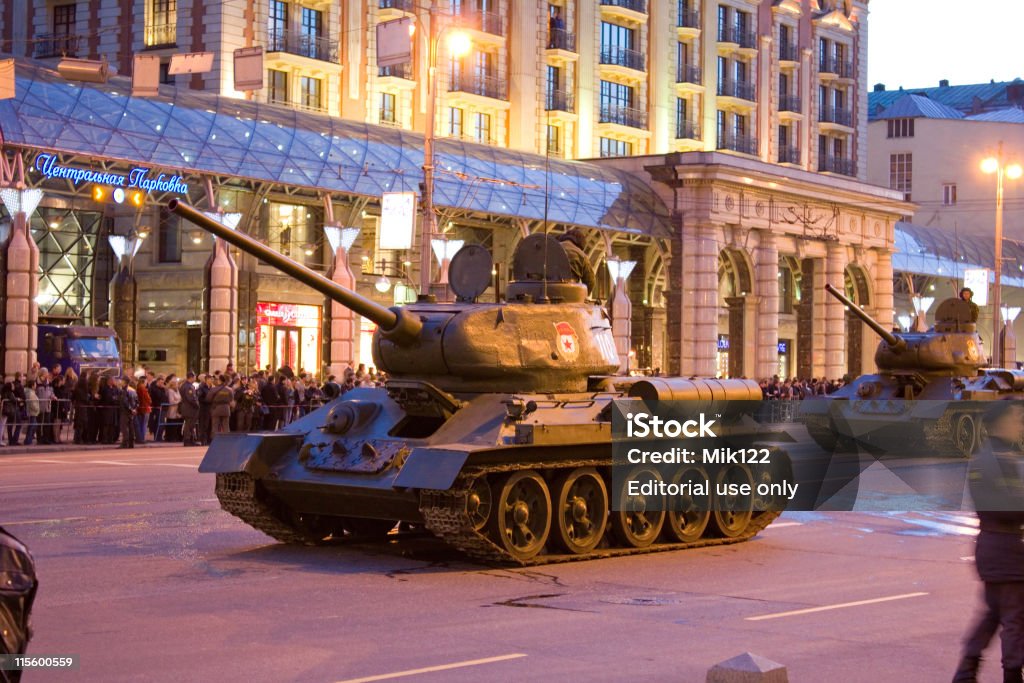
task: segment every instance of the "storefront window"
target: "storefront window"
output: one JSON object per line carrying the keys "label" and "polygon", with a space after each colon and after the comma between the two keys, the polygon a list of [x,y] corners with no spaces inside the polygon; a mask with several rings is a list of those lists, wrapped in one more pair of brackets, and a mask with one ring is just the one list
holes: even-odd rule
{"label": "storefront window", "polygon": [[292,258],[312,268],[324,269],[322,229],[323,221],[321,209],[307,206],[276,203],[271,202],[269,206],[268,225],[268,237],[270,246],[284,255]]}
{"label": "storefront window", "polygon": [[305,371],[316,374],[320,373],[321,323],[321,307],[316,306],[269,302],[258,302],[256,309],[257,332],[256,365],[259,369],[269,369],[273,372],[286,365],[295,372]]}
{"label": "storefront window", "polygon": [[105,298],[106,291],[94,291],[94,282],[105,280],[96,274],[96,257],[103,216],[97,212],[71,211],[60,209],[40,209],[31,219],[31,232],[40,252],[39,267],[40,275],[38,301],[40,315],[45,319],[91,324],[96,313],[93,309],[93,295]]}

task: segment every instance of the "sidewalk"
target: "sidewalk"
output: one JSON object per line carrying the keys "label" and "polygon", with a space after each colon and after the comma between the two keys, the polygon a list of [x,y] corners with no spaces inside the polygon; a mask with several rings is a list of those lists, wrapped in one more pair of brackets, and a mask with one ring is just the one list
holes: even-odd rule
{"label": "sidewalk", "polygon": [[[92,444],[88,445],[68,443],[40,445],[36,444],[28,446],[23,445],[13,446],[0,446],[0,458],[9,455],[42,454],[49,454],[67,452],[73,453],[119,449],[119,443],[111,444]],[[136,443],[135,449],[125,449],[137,452],[141,450],[180,447],[184,448],[181,442],[158,442],[148,441],[143,444]],[[205,447],[188,447],[191,449],[206,448]]]}

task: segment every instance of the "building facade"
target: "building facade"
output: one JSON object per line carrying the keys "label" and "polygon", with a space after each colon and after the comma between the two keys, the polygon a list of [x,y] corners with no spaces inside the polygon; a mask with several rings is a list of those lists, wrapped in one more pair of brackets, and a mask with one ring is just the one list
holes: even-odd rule
{"label": "building facade", "polygon": [[[892,321],[894,223],[908,211],[901,194],[865,184],[867,3],[815,0],[669,2],[570,0],[548,3],[503,0],[435,3],[433,10],[402,0],[325,3],[88,0],[61,10],[50,2],[20,5],[0,0],[0,47],[35,58],[24,81],[60,82],[52,67],[64,56],[107,59],[121,74],[129,70],[133,53],[214,52],[213,70],[201,74],[169,75],[156,99],[130,97],[126,80],[81,87],[77,103],[53,112],[51,134],[8,136],[7,148],[31,167],[41,154],[54,154],[60,163],[180,174],[192,204],[240,216],[238,227],[280,251],[330,273],[337,250],[327,244],[326,226],[358,227],[361,233],[346,251],[359,289],[390,305],[372,286],[384,275],[412,286],[418,279],[419,246],[400,252],[379,249],[381,192],[421,190],[429,47],[425,35],[438,35],[438,104],[433,128],[441,155],[435,187],[444,236],[484,243],[495,257],[495,285],[486,296],[500,296],[512,248],[531,230],[583,228],[591,261],[602,277],[598,299],[612,295],[605,262],[624,259],[638,264],[625,285],[632,301],[632,367],[694,375],[835,377],[870,370],[874,338],[821,291],[825,281],[840,287],[887,325]],[[90,256],[81,260],[79,309],[69,308],[67,292],[44,268],[37,300],[43,316],[106,322],[105,285],[116,266],[104,242],[107,234],[149,233],[133,263],[138,284],[138,361],[180,369],[209,361],[211,330],[210,264],[217,260],[209,237],[182,224],[160,207],[169,194],[153,191],[138,210],[94,200],[88,187],[57,186],[33,219],[37,244],[62,244],[55,234],[94,218]],[[227,355],[249,370],[290,362],[309,369],[330,359],[330,306],[318,295],[236,253],[237,282],[227,295],[238,318]],[[414,24],[412,62],[381,69],[375,59],[376,25],[404,17]],[[96,90],[142,120],[138,137],[122,137],[129,120],[80,139],[76,130],[104,110],[81,106]],[[265,88],[250,95],[234,91],[232,50],[253,45],[265,47]],[[369,326],[356,321],[349,360],[369,363]],[[470,34],[470,54],[452,60],[444,36],[458,30]],[[60,248],[52,245],[54,270],[67,267]],[[337,141],[322,149],[311,134]],[[131,14],[132,31],[117,28]],[[132,144],[91,144],[105,138]],[[562,159],[595,158],[583,165]]]}
{"label": "building facade", "polygon": [[[82,0],[71,2],[1,0],[0,50],[27,57],[107,59],[119,74],[130,74],[133,54],[143,52],[162,56],[162,77],[167,83],[421,132],[425,131],[430,37],[462,30],[471,38],[470,54],[453,59],[444,39],[437,41],[438,113],[433,123],[436,134],[570,159],[723,150],[768,162],[864,179],[866,156],[862,147],[867,124],[865,92],[867,3],[834,0],[436,0],[432,3],[401,0],[286,1],[282,0]],[[376,26],[403,17],[414,24],[412,60],[404,64],[379,68],[376,61]],[[250,95],[234,90],[232,51],[254,45],[265,48],[265,88]],[[213,52],[213,69],[209,73],[173,76],[166,73],[172,53]]]}

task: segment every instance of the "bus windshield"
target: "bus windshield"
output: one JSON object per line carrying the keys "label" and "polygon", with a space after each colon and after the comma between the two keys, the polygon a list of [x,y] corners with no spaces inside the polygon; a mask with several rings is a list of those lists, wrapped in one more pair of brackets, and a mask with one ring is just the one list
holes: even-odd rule
{"label": "bus windshield", "polygon": [[71,354],[76,357],[88,359],[113,359],[117,358],[117,350],[113,338],[108,337],[84,338],[81,337],[77,338],[69,338],[67,341]]}

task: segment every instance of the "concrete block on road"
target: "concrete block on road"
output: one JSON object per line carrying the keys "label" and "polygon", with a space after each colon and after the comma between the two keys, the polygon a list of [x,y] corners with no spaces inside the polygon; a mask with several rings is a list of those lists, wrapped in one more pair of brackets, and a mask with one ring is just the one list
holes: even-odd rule
{"label": "concrete block on road", "polygon": [[715,665],[707,672],[706,683],[788,683],[788,675],[785,666],[752,653],[747,652]]}

